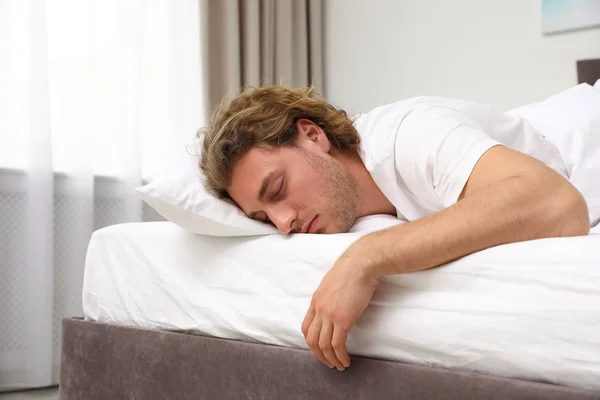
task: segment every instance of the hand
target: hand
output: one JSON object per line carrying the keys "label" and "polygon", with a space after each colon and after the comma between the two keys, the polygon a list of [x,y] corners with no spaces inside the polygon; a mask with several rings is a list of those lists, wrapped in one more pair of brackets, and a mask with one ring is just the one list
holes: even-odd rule
{"label": "hand", "polygon": [[341,371],[350,366],[350,359],[347,353],[346,346],[347,335],[367,306],[380,280],[370,274],[370,262],[374,259],[367,248],[357,241],[340,257],[324,277],[319,286],[313,295],[310,306],[302,324],[302,332],[313,354],[322,362],[331,368],[335,367]]}

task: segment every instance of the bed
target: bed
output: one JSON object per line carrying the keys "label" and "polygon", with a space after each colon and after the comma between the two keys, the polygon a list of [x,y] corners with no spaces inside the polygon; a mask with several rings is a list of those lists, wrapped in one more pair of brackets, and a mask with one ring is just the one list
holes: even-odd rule
{"label": "bed", "polygon": [[530,400],[585,400],[600,399],[599,393],[560,386],[449,370],[359,357],[355,358],[352,367],[342,373],[318,366],[309,351],[184,334],[148,330],[70,319],[63,320],[63,342],[60,390],[60,400],[83,399],[94,400],[107,399],[182,400],[195,399],[346,399],[369,400],[373,399],[468,400],[493,399]]}
{"label": "bed", "polygon": [[[317,251],[294,264],[291,249],[306,246],[342,249],[371,227],[337,237],[322,238],[318,243],[309,237],[279,238],[241,238],[221,248],[224,239],[199,238],[168,222],[113,225],[93,233],[86,260],[83,302],[86,318],[63,319],[60,399],[89,399],[423,399],[600,399],[600,268],[600,232],[583,238],[551,239],[501,246],[469,256],[440,269],[386,279],[348,341],[353,366],[343,372],[328,369],[317,361],[303,343],[299,327],[309,297],[325,267],[335,259],[337,252]],[[283,272],[261,258],[273,247],[279,249],[271,256],[292,268]],[[210,260],[213,269],[202,268],[198,260]]]}
{"label": "bed", "polygon": [[[600,268],[600,235],[563,239],[549,239],[501,246],[471,255],[440,269],[386,278],[348,340],[348,348],[357,360],[343,373],[323,367],[305,347],[299,327],[313,288],[339,251],[368,230],[320,238],[310,235],[238,238],[212,238],[189,234],[170,222],[116,224],[93,233],[88,250],[82,303],[87,320],[66,319],[63,326],[63,353],[60,388],[63,399],[84,398],[374,398],[439,398],[442,386],[445,398],[482,398],[490,390],[498,398],[599,398],[600,388]],[[295,248],[313,247],[313,252],[294,264]],[[368,222],[380,227],[393,221],[388,217],[374,217]],[[262,258],[270,248],[270,262]],[[276,270],[276,264],[287,265],[285,270]],[[431,380],[433,388],[423,384]]]}

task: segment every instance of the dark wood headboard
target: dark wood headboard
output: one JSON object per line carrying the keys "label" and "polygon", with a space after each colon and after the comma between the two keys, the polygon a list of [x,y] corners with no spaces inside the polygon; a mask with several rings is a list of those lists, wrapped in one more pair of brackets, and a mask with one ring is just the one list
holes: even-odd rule
{"label": "dark wood headboard", "polygon": [[587,83],[593,86],[595,82],[600,79],[600,59],[588,59],[586,60],[581,60],[577,61],[577,67],[578,83]]}

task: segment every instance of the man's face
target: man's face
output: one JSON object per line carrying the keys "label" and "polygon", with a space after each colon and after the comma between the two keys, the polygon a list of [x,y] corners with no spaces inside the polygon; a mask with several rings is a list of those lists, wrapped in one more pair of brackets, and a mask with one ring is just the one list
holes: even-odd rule
{"label": "man's face", "polygon": [[253,147],[237,162],[232,171],[232,180],[227,192],[247,215],[260,221],[271,222],[283,233],[336,233],[347,232],[356,219],[357,197],[355,180],[343,164],[333,158],[317,143],[298,140],[295,147],[287,146],[270,149]]}

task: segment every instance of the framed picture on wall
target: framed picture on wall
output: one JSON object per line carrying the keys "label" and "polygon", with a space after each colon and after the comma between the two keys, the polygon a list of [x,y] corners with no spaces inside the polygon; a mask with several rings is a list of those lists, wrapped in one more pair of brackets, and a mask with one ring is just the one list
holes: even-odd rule
{"label": "framed picture on wall", "polygon": [[572,31],[576,30],[600,27],[600,0],[542,0],[542,13],[541,30],[544,35],[548,35]]}

